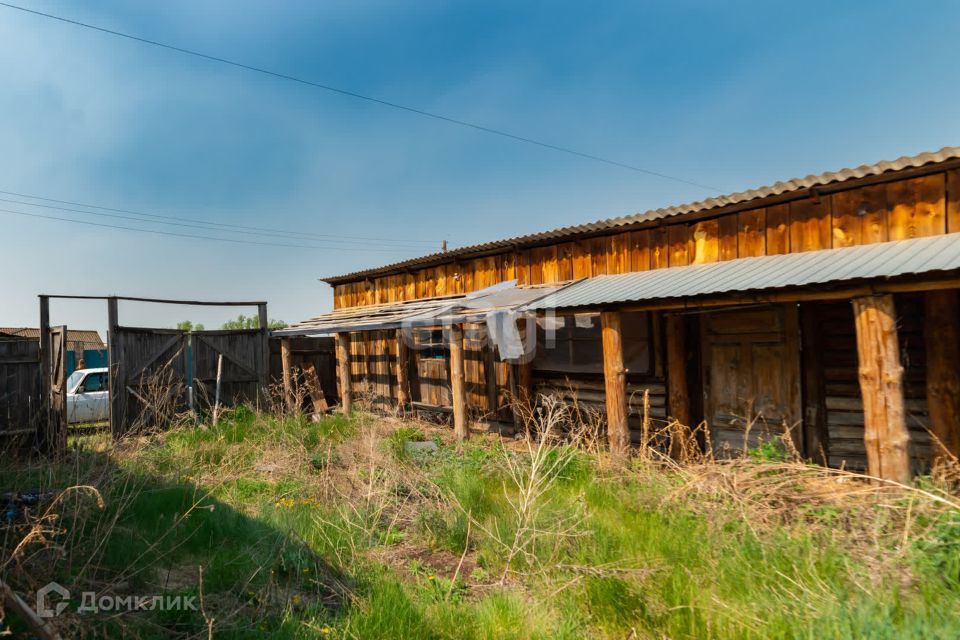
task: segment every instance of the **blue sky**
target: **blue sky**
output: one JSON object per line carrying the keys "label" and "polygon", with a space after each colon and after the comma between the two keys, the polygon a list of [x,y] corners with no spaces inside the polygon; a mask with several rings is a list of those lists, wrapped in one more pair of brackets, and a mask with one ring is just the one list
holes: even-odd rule
{"label": "blue sky", "polygon": [[[700,199],[711,191],[573,157],[0,7],[0,189],[171,216],[332,236],[293,241],[324,248],[293,248],[222,243],[114,230],[0,213],[0,325],[35,325],[37,293],[112,294],[194,299],[267,299],[272,317],[292,321],[329,310],[332,292],[316,279],[431,252],[445,239],[457,246]],[[312,2],[174,1],[152,3],[21,0],[24,6],[306,78],[710,185],[726,193],[803,175],[960,144],[960,4],[953,2],[904,3],[634,2],[380,2],[360,0]],[[230,312],[130,304],[120,309],[124,324],[170,326],[183,317],[218,325]],[[53,307],[53,322],[104,329],[105,303],[59,303]],[[0,202],[1,208],[128,226],[124,221]],[[139,227],[197,234],[191,229],[137,223]],[[277,241],[264,236],[218,234],[253,241]]]}

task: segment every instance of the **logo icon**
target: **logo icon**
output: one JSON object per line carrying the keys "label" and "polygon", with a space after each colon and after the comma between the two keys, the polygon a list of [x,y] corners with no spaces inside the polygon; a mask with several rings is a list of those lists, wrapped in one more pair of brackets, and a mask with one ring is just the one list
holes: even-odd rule
{"label": "logo icon", "polygon": [[[70,592],[64,587],[55,582],[51,582],[38,590],[36,611],[38,616],[42,618],[51,618],[60,615],[67,607],[70,596]],[[61,601],[57,602],[53,609],[50,594],[55,594],[59,596]]]}

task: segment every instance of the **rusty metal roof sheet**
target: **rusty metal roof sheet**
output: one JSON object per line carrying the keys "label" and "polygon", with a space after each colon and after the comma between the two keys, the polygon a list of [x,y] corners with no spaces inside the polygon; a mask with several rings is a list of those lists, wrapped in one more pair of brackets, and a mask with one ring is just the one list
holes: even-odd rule
{"label": "rusty metal roof sheet", "polygon": [[508,281],[470,294],[340,309],[270,333],[275,336],[320,335],[348,331],[367,331],[393,329],[409,326],[435,326],[452,322],[479,322],[492,312],[514,309],[556,292],[562,285],[542,285],[526,287],[516,287],[516,281]]}
{"label": "rusty metal roof sheet", "polygon": [[537,310],[582,307],[688,298],[699,296],[775,289],[938,272],[960,270],[960,232],[946,235],[802,253],[746,258],[707,264],[597,277],[581,280],[525,306],[520,310]]}
{"label": "rusty metal roof sheet", "polygon": [[371,275],[447,261],[455,258],[523,245],[613,229],[639,223],[708,210],[816,187],[939,163],[960,158],[960,147],[945,147],[935,152],[926,152],[913,156],[904,156],[892,161],[886,161],[778,182],[772,185],[711,198],[705,200],[577,225],[567,226],[544,232],[519,236],[455,249],[450,251],[432,254],[387,265],[322,279],[331,284],[354,280]]}

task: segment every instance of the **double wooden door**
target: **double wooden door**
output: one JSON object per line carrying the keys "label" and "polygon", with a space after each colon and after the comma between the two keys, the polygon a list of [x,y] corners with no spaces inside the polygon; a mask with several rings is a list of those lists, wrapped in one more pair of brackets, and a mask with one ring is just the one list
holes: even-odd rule
{"label": "double wooden door", "polygon": [[777,305],[773,306],[709,313],[704,316],[702,325],[704,410],[711,432],[714,450],[719,455],[757,446],[762,440],[768,440],[789,432],[795,444],[800,442],[801,413],[799,331],[797,305]]}

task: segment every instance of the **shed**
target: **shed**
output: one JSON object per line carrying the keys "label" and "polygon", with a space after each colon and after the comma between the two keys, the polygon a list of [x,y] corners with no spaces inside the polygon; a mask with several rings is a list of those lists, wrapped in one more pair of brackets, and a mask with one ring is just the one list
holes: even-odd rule
{"label": "shed", "polygon": [[[386,404],[410,404],[396,383],[406,372],[393,366],[404,339],[398,327],[375,319],[420,305],[443,331],[412,344],[440,363],[429,375],[449,381],[452,392],[434,399],[467,421],[491,410],[502,385],[499,374],[474,376],[475,391],[457,399],[457,370],[473,357],[506,368],[506,387],[532,402],[549,393],[591,402],[604,411],[611,448],[621,449],[638,439],[643,410],[635,400],[646,392],[650,399],[647,419],[709,427],[710,437],[700,445],[731,454],[785,434],[805,457],[825,464],[865,469],[875,476],[899,480],[928,467],[940,456],[960,453],[960,147],[820,174],[697,202],[476,245],[325,279],[334,289],[334,316],[352,320],[334,328],[341,343],[341,388],[349,392],[372,379],[365,363],[387,363],[375,374]],[[449,312],[474,292],[512,281],[517,292],[545,286],[553,290],[509,308],[517,331],[537,344],[531,356],[505,361],[484,334],[474,334],[477,319]]]}

